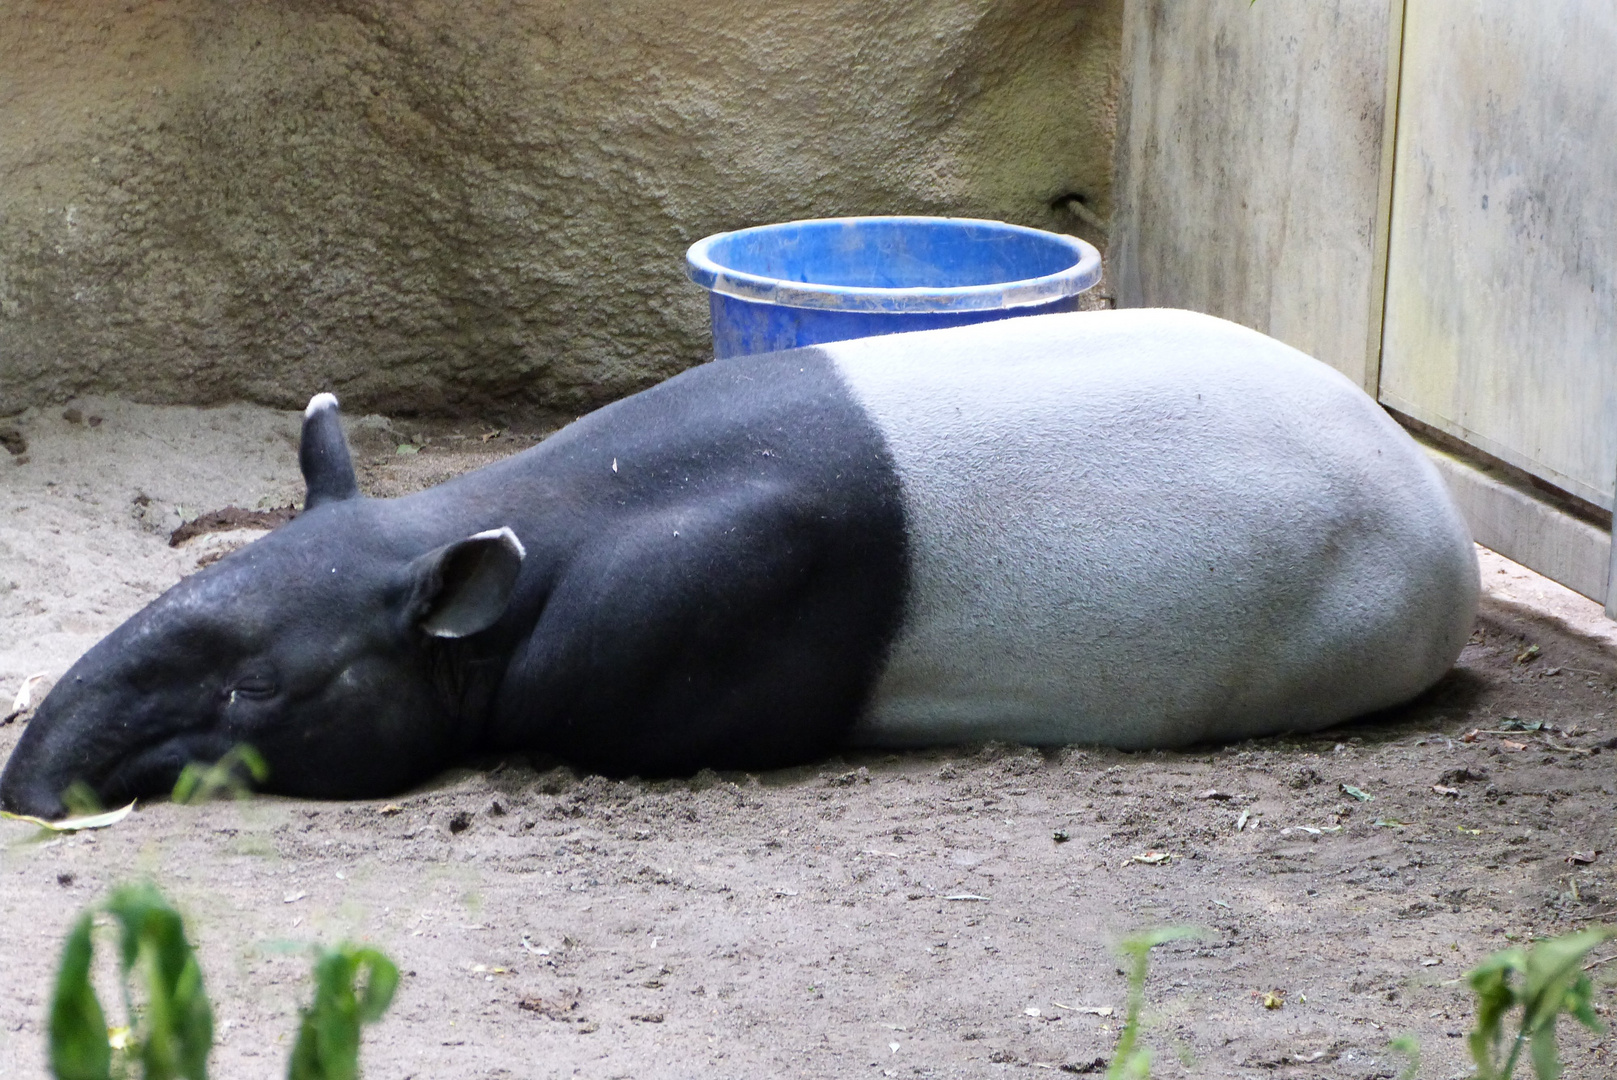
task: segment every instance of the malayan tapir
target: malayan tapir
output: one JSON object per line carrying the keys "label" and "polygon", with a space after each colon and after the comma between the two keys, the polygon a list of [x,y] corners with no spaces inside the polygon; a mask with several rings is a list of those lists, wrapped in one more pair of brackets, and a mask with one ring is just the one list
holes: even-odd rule
{"label": "malayan tapir", "polygon": [[249,743],[268,761],[270,790],[320,798],[393,794],[471,753],[546,752],[610,774],[674,775],[709,767],[753,770],[808,760],[847,745],[903,747],[982,740],[1156,748],[1319,728],[1408,700],[1445,675],[1471,632],[1479,578],[1468,531],[1424,453],[1367,395],[1327,366],[1259,333],[1211,317],[1163,309],[1032,317],[713,361],[584,417],[530,450],[404,499],[361,498],[332,395],[317,395],[306,410],[299,461],[308,486],[304,513],[288,524],[179,583],[96,645],[61,678],[28,725],[0,780],[0,804],[53,817],[69,784],[84,781],[108,804],[167,790],[183,766]]}

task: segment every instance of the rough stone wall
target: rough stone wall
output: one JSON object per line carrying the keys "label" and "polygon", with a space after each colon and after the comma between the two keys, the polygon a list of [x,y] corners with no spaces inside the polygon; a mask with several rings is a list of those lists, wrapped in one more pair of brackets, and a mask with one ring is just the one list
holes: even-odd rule
{"label": "rough stone wall", "polygon": [[875,5],[849,0],[764,5],[718,0],[20,0],[0,6],[0,414],[93,391],[156,402],[301,404],[314,390],[333,389],[353,408],[404,413],[574,411],[645,386],[704,358],[708,350],[706,296],[683,278],[683,248],[712,231],[800,217],[897,211],[987,216],[1096,237],[1057,201],[1076,192],[1101,219],[1111,214],[1110,171],[1122,0],[913,0]]}

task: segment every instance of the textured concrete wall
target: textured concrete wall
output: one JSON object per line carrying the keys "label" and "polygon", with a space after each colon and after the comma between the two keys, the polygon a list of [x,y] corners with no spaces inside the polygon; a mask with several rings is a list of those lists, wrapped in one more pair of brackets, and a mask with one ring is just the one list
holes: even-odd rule
{"label": "textured concrete wall", "polygon": [[1374,243],[1382,153],[1390,0],[1262,0],[1130,0],[1126,6],[1118,140],[1117,209],[1109,272],[1121,306],[1177,306],[1212,313],[1266,332],[1337,367],[1363,385],[1374,377],[1366,363],[1372,319]]}
{"label": "textured concrete wall", "polygon": [[711,231],[797,217],[876,212],[940,212],[994,217],[1085,234],[1077,219],[1050,204],[1073,192],[1107,217],[1122,0],[914,0],[878,5],[836,0],[781,6],[710,0],[161,0],[18,0],[0,7],[0,414],[94,390],[167,403],[245,399],[290,407],[327,388],[357,409],[434,412],[572,410],[642,387],[705,357],[706,296],[683,280],[683,248]]}

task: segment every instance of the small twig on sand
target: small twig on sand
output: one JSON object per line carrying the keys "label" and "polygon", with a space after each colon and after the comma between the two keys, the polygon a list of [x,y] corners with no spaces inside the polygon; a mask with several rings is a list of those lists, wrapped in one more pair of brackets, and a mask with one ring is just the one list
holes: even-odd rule
{"label": "small twig on sand", "polygon": [[1617,916],[1617,910],[1591,914],[1589,915],[1577,916],[1571,921],[1593,921]]}

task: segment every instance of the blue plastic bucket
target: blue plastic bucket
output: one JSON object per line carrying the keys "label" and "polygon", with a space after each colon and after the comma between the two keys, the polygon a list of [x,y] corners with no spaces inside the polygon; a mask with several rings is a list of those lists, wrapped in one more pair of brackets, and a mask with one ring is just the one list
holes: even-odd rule
{"label": "blue plastic bucket", "polygon": [[1096,248],[1077,238],[999,222],[973,219],[893,216],[809,220],[768,225],[713,235],[693,244],[687,253],[688,277],[710,291],[715,357],[750,354],[861,337],[1076,310],[1079,294],[1099,281],[1102,261]]}

